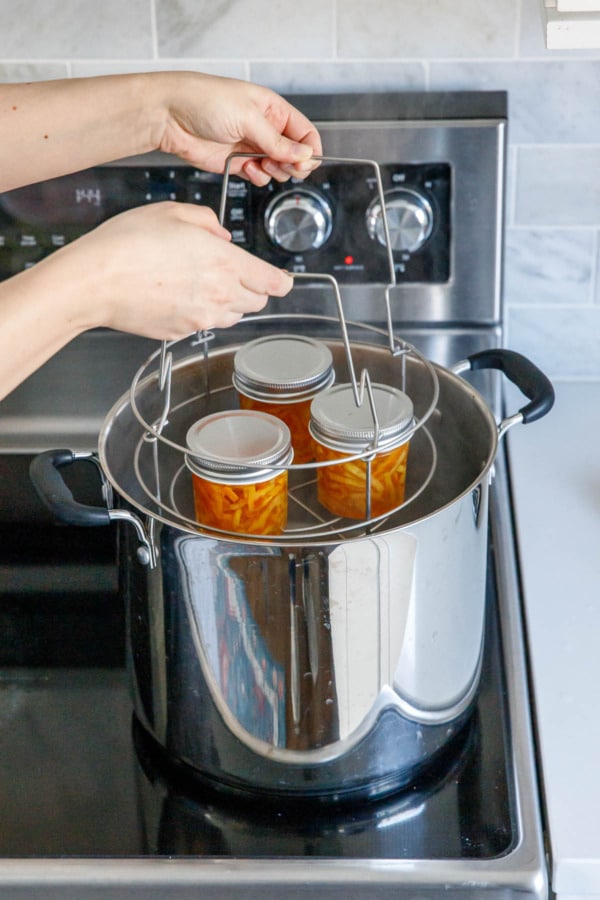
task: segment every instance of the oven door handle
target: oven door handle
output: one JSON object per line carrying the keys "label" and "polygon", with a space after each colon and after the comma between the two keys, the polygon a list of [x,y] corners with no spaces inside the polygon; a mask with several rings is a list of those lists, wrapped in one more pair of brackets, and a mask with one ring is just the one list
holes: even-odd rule
{"label": "oven door handle", "polygon": [[[93,453],[72,451],[67,449],[48,450],[38,455],[31,462],[29,471],[32,483],[41,501],[57,520],[68,525],[93,527],[108,525],[115,521],[127,521],[135,528],[140,544],[137,555],[141,564],[155,566],[156,559],[152,544],[147,535],[141,520],[133,513],[127,510],[108,508],[112,501],[112,490],[104,475],[97,456]],[[92,462],[98,470],[102,481],[103,495],[107,503],[107,507],[95,506],[78,502],[64,480],[61,470],[81,460]]]}

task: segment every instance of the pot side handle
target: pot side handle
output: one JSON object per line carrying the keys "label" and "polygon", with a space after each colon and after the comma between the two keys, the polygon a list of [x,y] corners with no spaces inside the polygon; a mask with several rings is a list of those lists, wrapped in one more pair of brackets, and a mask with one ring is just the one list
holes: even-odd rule
{"label": "pot side handle", "polygon": [[31,480],[40,499],[59,521],[69,525],[86,526],[108,526],[112,521],[109,509],[80,503],[74,499],[73,495],[60,473],[60,469],[69,466],[78,460],[83,459],[94,461],[93,454],[79,454],[67,449],[58,449],[44,452],[36,456],[31,462],[29,471]]}
{"label": "pot side handle", "polygon": [[[555,396],[553,385],[544,373],[533,363],[529,359],[518,352],[501,348],[482,350],[470,356],[465,362],[472,371],[492,368],[500,371],[531,401],[518,411],[516,415],[511,417],[511,424],[516,424],[517,419],[524,424],[532,422],[545,416],[552,408],[554,404]],[[501,432],[507,429],[501,427]]]}
{"label": "pot side handle", "polygon": [[[112,496],[109,484],[105,477],[97,456],[89,452],[77,452],[66,449],[58,449],[44,452],[34,457],[30,465],[30,478],[40,499],[59,521],[69,525],[82,526],[105,526],[117,521],[126,521],[134,527],[139,541],[137,552],[138,561],[143,565],[156,566],[156,554],[152,543],[137,515],[127,510],[109,508]],[[95,464],[101,476],[104,496],[107,503],[106,508],[81,503],[75,500],[60,472],[61,469],[80,460],[88,461]]]}

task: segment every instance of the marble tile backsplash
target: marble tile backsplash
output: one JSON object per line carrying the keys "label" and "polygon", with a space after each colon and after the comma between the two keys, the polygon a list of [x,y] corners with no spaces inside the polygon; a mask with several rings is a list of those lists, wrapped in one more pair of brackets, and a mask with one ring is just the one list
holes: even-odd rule
{"label": "marble tile backsplash", "polygon": [[540,12],[543,0],[501,0],[495,3],[467,0],[317,0],[145,0],[0,0],[0,79],[10,81],[71,77],[139,70],[187,68],[255,80],[285,92],[382,90],[506,89],[509,94],[509,140],[504,289],[507,312],[507,344],[533,358],[554,378],[600,378],[600,51],[546,51]]}

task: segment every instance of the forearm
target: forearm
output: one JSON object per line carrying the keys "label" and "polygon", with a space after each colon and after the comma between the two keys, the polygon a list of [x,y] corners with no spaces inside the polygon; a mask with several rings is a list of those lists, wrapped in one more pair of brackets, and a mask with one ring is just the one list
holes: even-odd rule
{"label": "forearm", "polygon": [[177,340],[197,330],[232,326],[245,314],[262,310],[269,296],[285,296],[294,285],[290,275],[235,246],[211,209],[193,204],[166,202],[152,204],[119,214],[16,276],[0,283],[0,399],[77,335],[96,327],[106,327],[159,340]]}
{"label": "forearm", "polygon": [[85,329],[83,323],[79,322],[73,284],[63,283],[57,270],[55,278],[51,267],[41,263],[36,266],[0,284],[0,398],[2,398],[59,350]]}
{"label": "forearm", "polygon": [[7,190],[29,183],[53,177],[126,156],[146,152],[158,146],[164,128],[166,112],[163,99],[168,83],[167,78],[138,74],[84,79],[70,79],[35,83],[7,84],[0,86],[0,190]]}
{"label": "forearm", "polygon": [[195,166],[221,173],[230,154],[259,154],[262,160],[237,158],[231,172],[242,172],[256,184],[265,185],[272,176],[282,182],[292,176],[303,177],[315,166],[309,157],[322,153],[319,135],[307,118],[272,91],[249,83],[190,71],[147,73],[0,85],[0,192],[121,158],[159,149],[178,155]]}

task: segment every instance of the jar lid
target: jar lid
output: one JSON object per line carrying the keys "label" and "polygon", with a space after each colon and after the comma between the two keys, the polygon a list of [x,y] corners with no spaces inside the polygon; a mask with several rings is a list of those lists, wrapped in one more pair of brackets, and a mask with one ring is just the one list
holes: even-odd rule
{"label": "jar lid", "polygon": [[289,428],[279,419],[267,413],[247,410],[231,410],[208,415],[189,427],[186,438],[188,453],[185,460],[189,468],[198,474],[211,477],[215,475],[228,476],[233,480],[244,480],[247,475],[255,476],[274,466],[289,464],[292,460],[291,435]]}
{"label": "jar lid", "polygon": [[[322,443],[335,449],[357,451],[367,448],[375,439],[375,427],[370,400],[366,391],[361,405],[357,407],[352,384],[345,382],[319,394],[312,402],[310,428],[314,437]],[[371,385],[379,427],[378,446],[388,448],[401,443],[402,436],[412,427],[414,411],[413,403],[405,393],[391,386],[376,383]]]}
{"label": "jar lid", "polygon": [[332,354],[325,343],[302,336],[289,335],[277,336],[269,335],[252,341],[240,348],[235,355],[233,381],[237,390],[250,397],[261,400],[272,400],[275,396],[278,401],[308,399],[321,390],[330,386],[335,378]]}

